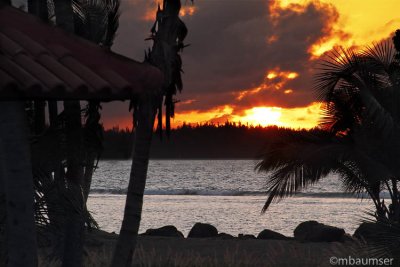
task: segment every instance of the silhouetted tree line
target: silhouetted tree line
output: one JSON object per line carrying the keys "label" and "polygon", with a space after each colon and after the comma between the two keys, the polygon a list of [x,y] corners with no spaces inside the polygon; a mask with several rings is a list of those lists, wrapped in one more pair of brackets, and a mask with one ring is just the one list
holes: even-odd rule
{"label": "silhouetted tree line", "polygon": [[[262,152],[267,140],[285,133],[295,133],[299,131],[317,131],[316,129],[310,130],[297,130],[273,126],[264,127],[260,126],[250,126],[238,123],[228,122],[222,124],[213,124],[209,123],[196,125],[184,124],[177,128],[171,130],[171,135],[169,139],[154,138],[151,150],[151,158],[156,159],[195,159],[214,158],[223,159],[237,159],[256,158]],[[131,156],[133,141],[132,135],[134,135],[130,129],[124,129],[115,128],[105,131],[104,136],[102,159],[129,159]]]}

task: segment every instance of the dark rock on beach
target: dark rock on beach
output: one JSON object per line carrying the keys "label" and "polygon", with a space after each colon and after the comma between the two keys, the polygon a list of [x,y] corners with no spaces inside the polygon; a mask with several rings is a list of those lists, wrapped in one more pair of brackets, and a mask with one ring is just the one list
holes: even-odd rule
{"label": "dark rock on beach", "polygon": [[155,229],[149,229],[144,233],[142,235],[148,236],[152,236],[171,237],[177,237],[182,238],[185,236],[179,231],[178,231],[176,227],[171,225],[170,225]]}
{"label": "dark rock on beach", "polygon": [[368,241],[372,241],[378,237],[379,233],[381,230],[378,225],[374,223],[364,222],[360,224],[360,225],[355,231],[353,237],[357,239]]}
{"label": "dark rock on beach", "polygon": [[349,234],[346,233],[343,237],[341,241],[342,242],[352,242],[356,241],[355,238],[354,238]]}
{"label": "dark rock on beach", "polygon": [[316,221],[306,221],[298,225],[294,231],[294,238],[300,241],[311,242],[342,242],[344,238],[345,233],[344,229],[339,228],[323,224]]}
{"label": "dark rock on beach", "polygon": [[217,237],[218,235],[218,230],[213,225],[200,223],[196,223],[192,228],[189,233],[188,236],[188,238],[200,238]]}
{"label": "dark rock on beach", "polygon": [[256,239],[257,238],[253,235],[247,234],[240,234],[239,233],[238,238],[244,240],[252,239]]}
{"label": "dark rock on beach", "polygon": [[219,233],[218,236],[218,238],[225,239],[233,239],[236,238],[232,235],[225,233]]}
{"label": "dark rock on beach", "polygon": [[289,239],[289,238],[277,232],[267,229],[265,229],[258,234],[257,239],[270,240],[285,240]]}

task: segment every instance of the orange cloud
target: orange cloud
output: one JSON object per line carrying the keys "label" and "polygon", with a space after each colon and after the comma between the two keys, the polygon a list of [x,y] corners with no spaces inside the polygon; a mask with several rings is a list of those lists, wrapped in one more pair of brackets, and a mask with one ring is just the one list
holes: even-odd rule
{"label": "orange cloud", "polygon": [[279,37],[276,35],[272,35],[268,37],[267,38],[267,43],[270,44],[274,43],[274,42],[278,41]]}
{"label": "orange cloud", "polygon": [[356,47],[378,42],[389,37],[400,24],[400,16],[398,12],[398,0],[387,0],[383,1],[369,0],[279,0],[271,1],[269,6],[272,20],[278,20],[283,10],[289,10],[300,13],[304,11],[308,5],[312,4],[321,9],[326,5],[333,7],[338,12],[335,14],[331,13],[331,18],[325,29],[325,33],[323,37],[310,47],[309,52],[311,55],[311,59],[316,59],[323,54],[337,46],[352,47]]}
{"label": "orange cloud", "polygon": [[[262,91],[267,90],[280,90],[284,88],[286,84],[289,80],[293,80],[299,77],[299,73],[291,71],[282,71],[278,68],[266,72],[264,83],[259,86],[258,87],[246,90],[236,93],[236,100],[239,101],[249,96],[258,94]],[[285,94],[289,94],[293,93],[293,89],[287,88],[282,92]]]}
{"label": "orange cloud", "polygon": [[253,95],[256,94],[261,91],[267,88],[266,87],[264,84],[264,86],[260,86],[253,89],[248,90],[244,90],[244,91],[238,93],[236,99],[237,100],[241,100],[245,97],[249,95]]}
{"label": "orange cloud", "polygon": [[282,11],[286,9],[290,9],[292,11],[297,13],[301,13],[305,11],[305,6],[297,3],[301,1],[291,1],[289,4],[289,1],[283,0],[271,0],[269,3],[270,20],[274,23],[281,17]]}
{"label": "orange cloud", "polygon": [[190,16],[194,15],[197,11],[197,7],[195,6],[184,6],[181,8],[180,15],[181,17]]}
{"label": "orange cloud", "polygon": [[338,45],[345,45],[350,46],[353,44],[349,34],[341,28],[343,23],[341,15],[338,11],[335,1],[311,0],[275,0],[270,2],[269,8],[270,10],[272,23],[276,23],[285,12],[285,11],[289,11],[297,13],[304,13],[311,4],[318,10],[323,10],[326,15],[324,16],[328,19],[322,30],[324,35],[311,46],[308,51],[311,56],[310,59],[316,59],[323,54]]}
{"label": "orange cloud", "polygon": [[285,71],[280,71],[278,67],[277,69],[270,71],[267,72],[266,77],[268,80],[272,80],[279,77],[284,79],[288,79],[291,80],[296,78],[299,77],[299,74],[295,72]]}

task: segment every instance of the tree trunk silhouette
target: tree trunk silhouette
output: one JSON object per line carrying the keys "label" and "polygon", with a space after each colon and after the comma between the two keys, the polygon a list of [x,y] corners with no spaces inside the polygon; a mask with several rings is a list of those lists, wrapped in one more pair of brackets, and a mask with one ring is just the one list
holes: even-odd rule
{"label": "tree trunk silhouette", "polygon": [[392,180],[392,189],[393,195],[391,212],[391,216],[393,216],[393,218],[392,219],[398,222],[400,222],[400,198],[399,191],[397,187],[397,181],[394,177]]}
{"label": "tree trunk silhouette", "polygon": [[[170,129],[170,118],[174,116],[174,103],[173,96],[177,91],[181,91],[183,87],[181,77],[182,60],[179,53],[185,46],[183,42],[187,34],[187,29],[184,23],[180,20],[179,15],[181,7],[180,0],[163,0],[163,9],[159,4],[155,22],[151,30],[152,34],[150,38],[154,41],[152,50],[145,54],[145,60],[151,64],[159,68],[164,74],[164,82],[161,94],[151,97],[147,96],[140,100],[134,107],[134,113],[136,124],[136,131],[133,158],[123,221],[112,262],[112,267],[126,267],[131,266],[137,240],[140,223],[143,204],[143,196],[145,188],[149,158],[149,154],[155,118],[158,109],[161,118],[163,96],[165,96],[166,114],[165,113],[167,135],[169,135]],[[159,129],[161,133],[161,121],[159,121]]]}
{"label": "tree trunk silhouette", "polygon": [[[66,223],[66,227],[64,239],[64,244],[63,267],[73,267],[82,266],[84,225],[83,212],[83,196],[82,192],[83,178],[82,149],[82,135],[81,110],[79,100],[73,101],[64,101],[64,109],[66,120],[67,158],[67,169],[66,178],[68,187],[67,191],[69,202],[66,214],[68,219]],[[56,20],[56,24],[68,32],[74,33],[74,18],[71,0],[55,0],[54,3]]]}
{"label": "tree trunk silhouette", "polygon": [[72,6],[72,1],[70,0],[54,0],[54,4],[56,20],[56,25],[62,28],[66,31],[72,33],[74,32],[74,18]]}
{"label": "tree trunk silhouette", "polygon": [[[63,229],[64,222],[63,217],[60,213],[61,198],[59,193],[65,189],[65,182],[64,177],[61,173],[63,168],[62,158],[60,156],[57,152],[58,159],[54,160],[55,164],[52,168],[54,183],[53,189],[46,194],[51,194],[47,202],[48,213],[50,224],[58,228]],[[57,101],[48,101],[48,106],[49,122],[50,126],[49,130],[53,132],[57,137],[57,138],[61,143],[59,134],[57,130],[58,124],[57,118],[58,116],[58,110]]]}
{"label": "tree trunk silhouette", "polygon": [[8,266],[37,266],[37,252],[36,233],[34,217],[34,195],[32,171],[27,123],[25,115],[24,106],[24,102],[0,102],[0,149],[3,169],[2,174],[7,204],[6,208],[7,218],[7,244]]}
{"label": "tree trunk silhouette", "polygon": [[45,118],[45,105],[46,107],[45,101],[39,100],[35,100],[34,103],[34,131],[36,135],[39,135],[43,133],[46,127]]}
{"label": "tree trunk silhouette", "polygon": [[48,21],[48,11],[47,0],[28,0],[28,9],[29,13],[33,14],[37,16],[47,23]]}
{"label": "tree trunk silhouette", "polygon": [[132,259],[135,249],[142,212],[144,191],[146,183],[150,149],[153,131],[153,126],[156,113],[156,106],[152,103],[151,99],[141,101],[134,115],[137,120],[137,125],[135,131],[135,141],[134,143],[132,164],[126,202],[123,221],[117,243],[114,253],[111,266],[114,267],[127,267],[132,265]]}
{"label": "tree trunk silhouette", "polygon": [[82,191],[83,183],[82,144],[82,127],[80,107],[79,101],[64,101],[64,109],[66,120],[67,157],[67,172],[66,174],[68,199],[69,204],[67,208],[67,222],[65,235],[63,263],[63,267],[76,266],[82,266],[83,237],[84,233],[84,219],[83,215],[84,205],[84,200]]}
{"label": "tree trunk silhouette", "polygon": [[3,147],[0,138],[0,266],[6,266],[7,247],[6,244],[6,232],[5,234],[6,228],[6,203],[5,186],[4,181],[5,183],[5,154],[1,151],[3,151]]}
{"label": "tree trunk silhouette", "polygon": [[85,115],[86,117],[85,125],[83,129],[84,133],[85,155],[85,167],[83,187],[83,191],[85,200],[85,205],[88,198],[91,186],[92,179],[95,169],[95,165],[96,161],[100,155],[102,150],[103,134],[103,127],[100,123],[101,116],[100,111],[101,107],[99,102],[95,101],[89,101],[86,113]]}
{"label": "tree trunk silhouette", "polygon": [[48,105],[49,119],[50,126],[55,127],[56,125],[58,113],[58,110],[57,101],[48,101]]}
{"label": "tree trunk silhouette", "polygon": [[95,153],[90,153],[87,157],[85,165],[86,165],[84,175],[83,188],[84,200],[86,204],[90,192],[91,184],[95,166],[94,167],[95,163],[97,154]]}

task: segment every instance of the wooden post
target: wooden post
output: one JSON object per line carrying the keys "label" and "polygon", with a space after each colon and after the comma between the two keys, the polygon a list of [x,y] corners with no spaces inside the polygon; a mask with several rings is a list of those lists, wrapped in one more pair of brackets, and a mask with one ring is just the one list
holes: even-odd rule
{"label": "wooden post", "polygon": [[27,121],[25,115],[24,106],[24,102],[0,102],[0,157],[2,169],[1,173],[6,199],[7,227],[6,225],[7,237],[8,266],[37,266],[37,252],[36,233],[34,217],[34,192],[30,150]]}

